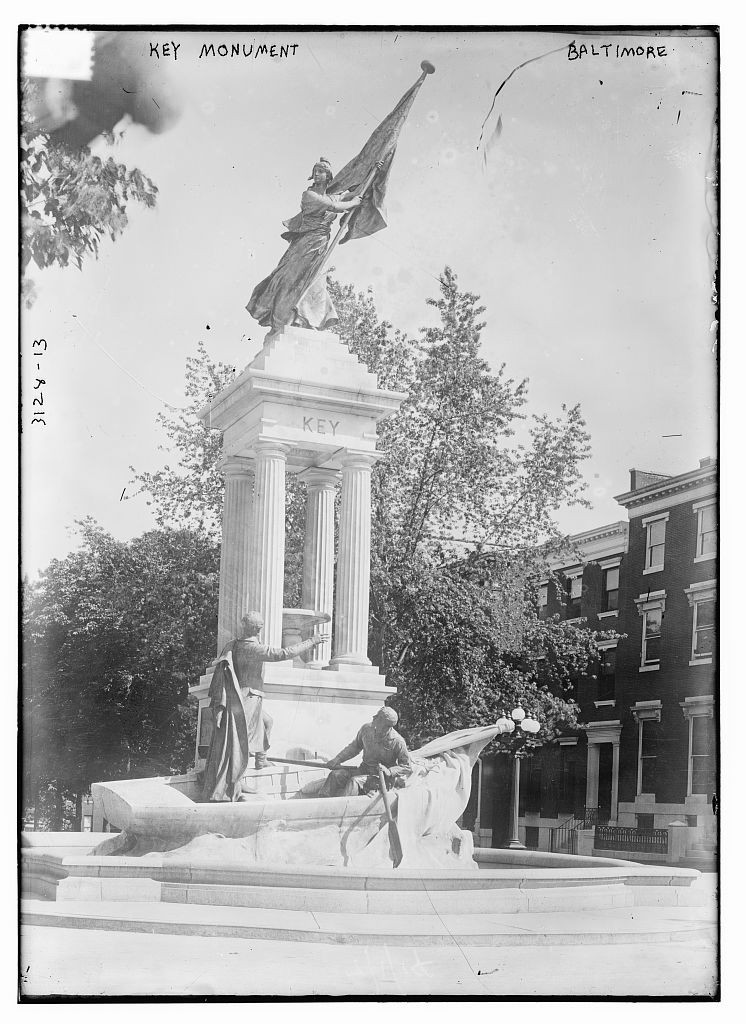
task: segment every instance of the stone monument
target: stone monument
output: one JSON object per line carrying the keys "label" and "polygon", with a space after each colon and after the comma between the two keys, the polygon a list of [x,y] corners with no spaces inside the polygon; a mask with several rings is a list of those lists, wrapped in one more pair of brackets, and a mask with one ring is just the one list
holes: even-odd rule
{"label": "stone monument", "polygon": [[[264,620],[263,642],[273,648],[292,646],[316,631],[332,640],[292,664],[267,664],[264,669],[264,707],[275,722],[271,748],[275,756],[330,756],[393,691],[367,656],[371,534],[370,479],[377,458],[376,423],[397,411],[406,394],[379,389],[377,379],[327,327],[338,319],[326,286],[325,268],[336,245],[367,236],[386,227],[384,201],[399,134],[421,85],[435,67],[423,60],[418,79],[373,133],[360,152],[335,176],[329,161],[322,157],[314,165],[297,215],[284,222],[287,249],[273,272],[255,287],[246,309],[262,325],[271,328],[260,353],[200,414],[204,425],[222,432],[225,485],[219,593],[218,655],[237,634],[243,614],[256,610]],[[285,474],[294,472],[307,488],[302,608],[283,609],[285,534]],[[208,695],[213,665],[190,692],[199,704],[196,749],[196,768],[203,767],[211,729]],[[341,491],[335,580],[335,492]],[[330,233],[338,214],[344,215],[333,240]]]}
{"label": "stone monument", "polygon": [[[331,756],[394,692],[367,656],[371,529],[370,481],[372,467],[380,455],[376,448],[376,422],[397,410],[406,395],[378,388],[377,380],[334,333],[288,326],[268,336],[260,353],[200,414],[205,426],[222,431],[225,495],[222,528],[217,654],[237,635],[241,618],[249,609],[258,611],[264,620],[263,642],[275,647],[288,646],[316,632],[331,634],[332,641],[317,648],[305,662],[267,664],[264,669],[265,706],[274,719],[271,752],[278,756]],[[302,609],[283,609],[285,530],[285,486],[287,473],[294,473],[307,487]],[[196,764],[202,768],[209,732],[208,696],[212,667],[189,692],[199,705]],[[339,488],[340,499],[335,582],[335,494]]]}

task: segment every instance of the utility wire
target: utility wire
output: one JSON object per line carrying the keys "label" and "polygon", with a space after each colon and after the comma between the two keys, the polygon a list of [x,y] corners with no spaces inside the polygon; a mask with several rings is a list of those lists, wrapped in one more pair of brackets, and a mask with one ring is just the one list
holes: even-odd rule
{"label": "utility wire", "polygon": [[124,366],[103,346],[98,342],[80,318],[75,314],[70,314],[84,330],[94,345],[139,387],[164,406],[170,410],[175,412],[191,410],[191,406],[175,406],[165,400],[154,392],[128,369]]}

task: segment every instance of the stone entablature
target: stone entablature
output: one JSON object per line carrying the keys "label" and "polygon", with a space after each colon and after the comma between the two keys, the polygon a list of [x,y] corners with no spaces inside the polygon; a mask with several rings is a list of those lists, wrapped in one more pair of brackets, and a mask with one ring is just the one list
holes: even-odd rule
{"label": "stone entablature", "polygon": [[397,411],[406,394],[378,388],[376,379],[333,333],[288,326],[267,339],[262,350],[238,377],[198,414],[205,425],[223,433],[224,454],[256,458],[256,444],[261,439],[286,446],[287,470],[295,473],[310,467],[342,471],[342,455],[348,451],[376,453],[376,421]]}

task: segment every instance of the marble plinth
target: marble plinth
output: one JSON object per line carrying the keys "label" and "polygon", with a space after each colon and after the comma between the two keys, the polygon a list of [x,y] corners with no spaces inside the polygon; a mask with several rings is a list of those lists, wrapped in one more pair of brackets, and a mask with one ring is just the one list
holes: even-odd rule
{"label": "marble plinth", "polygon": [[[284,662],[264,664],[264,706],[274,720],[270,752],[276,756],[305,757],[312,759],[330,759],[352,740],[362,725],[371,719],[388,698],[396,694],[396,688],[387,686],[384,678],[373,666],[351,666],[332,671],[311,666],[303,667]],[[209,668],[196,686],[190,688],[190,697],[199,703],[200,712],[209,706],[208,692],[213,670]],[[205,765],[205,744],[199,745],[199,730],[195,764],[198,769]]]}

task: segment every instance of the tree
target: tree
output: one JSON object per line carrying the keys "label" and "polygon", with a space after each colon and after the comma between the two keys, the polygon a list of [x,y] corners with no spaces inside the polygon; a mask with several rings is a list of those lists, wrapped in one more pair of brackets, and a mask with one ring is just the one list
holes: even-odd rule
{"label": "tree", "polygon": [[24,647],[23,653],[24,767],[26,806],[35,806],[46,790],[54,792],[57,806],[52,825],[60,829],[65,799],[72,798],[78,806],[94,780],[167,774],[185,770],[193,760],[195,709],[188,701],[188,684],[197,680],[215,652],[219,553],[216,544],[193,532],[153,530],[128,543],[117,542],[90,519],[79,524],[82,546],[63,560],[54,560],[34,584],[26,584],[23,609]]}
{"label": "tree", "polygon": [[[74,264],[81,270],[84,259],[98,255],[101,240],[106,237],[115,240],[128,224],[127,206],[134,201],[150,208],[155,206],[158,189],[151,180],[138,169],[130,170],[110,157],[106,161],[92,154],[88,148],[74,151],[50,142],[49,135],[37,130],[26,112],[29,105],[25,101],[20,143],[21,263],[24,276],[32,260],[40,270],[55,265],[63,267]],[[25,277],[23,289],[24,298],[28,307],[34,302],[34,283]],[[24,92],[33,87],[25,83]]]}
{"label": "tree", "polygon": [[[546,571],[546,554],[562,540],[554,516],[562,505],[585,502],[580,468],[589,451],[589,440],[579,407],[562,407],[560,415],[524,417],[528,382],[509,379],[503,365],[493,372],[480,353],[483,309],[477,296],[459,289],[456,275],[447,267],[440,278],[440,297],[428,301],[440,321],[413,340],[379,319],[371,296],[333,282],[329,286],[339,314],[338,335],[379,379],[381,386],[409,392],[398,413],[379,424],[379,447],[384,455],[372,473],[371,657],[400,689],[396,701],[411,739],[424,739],[450,728],[492,720],[506,704],[531,697],[552,731],[556,723],[576,721],[566,678],[589,670],[596,646],[590,631],[540,623],[532,599],[532,587]],[[196,411],[216,393],[229,368],[214,366],[203,347],[188,365],[190,408],[186,413],[159,417],[178,460],[177,469],[135,476],[162,525],[192,524],[209,509],[210,530],[216,533],[223,488],[209,470],[216,457],[216,442],[196,419]],[[288,499],[288,552],[285,599],[297,589],[302,541],[302,494],[291,487]],[[546,675],[546,649],[557,651],[554,674]]]}

